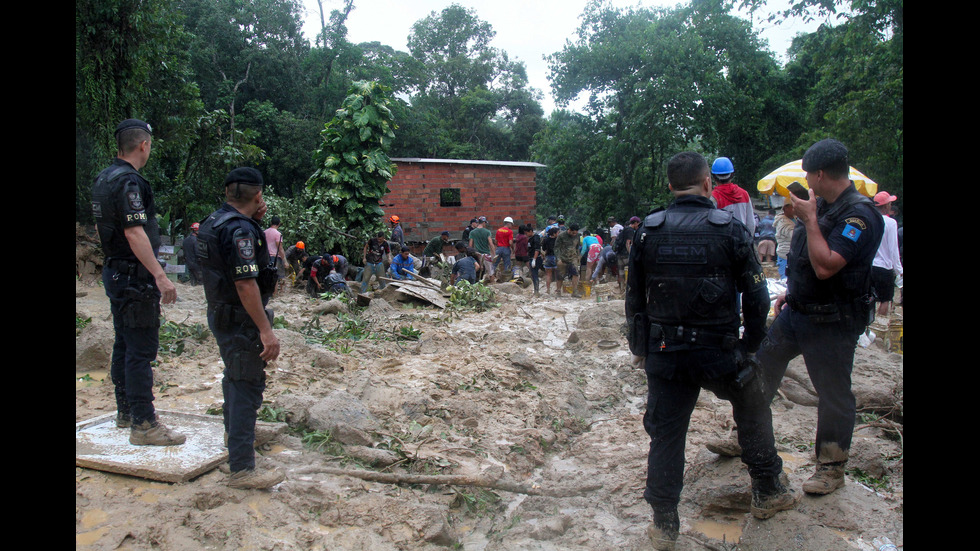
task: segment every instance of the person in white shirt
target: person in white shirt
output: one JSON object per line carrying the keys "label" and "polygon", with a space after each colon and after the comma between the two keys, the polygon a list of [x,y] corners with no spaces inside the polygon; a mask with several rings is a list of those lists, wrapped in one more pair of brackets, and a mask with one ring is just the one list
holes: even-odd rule
{"label": "person in white shirt", "polygon": [[876,206],[883,216],[884,224],[884,233],[872,265],[872,286],[876,292],[878,304],[877,312],[878,316],[887,316],[890,311],[894,294],[896,277],[903,277],[903,268],[900,257],[898,242],[897,222],[891,216],[893,211],[892,204],[897,198],[886,191],[881,191],[875,195],[874,200]]}

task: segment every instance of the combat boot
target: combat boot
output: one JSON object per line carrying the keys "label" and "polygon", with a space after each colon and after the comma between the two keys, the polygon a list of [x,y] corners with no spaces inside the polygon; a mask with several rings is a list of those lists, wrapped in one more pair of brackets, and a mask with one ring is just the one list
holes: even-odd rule
{"label": "combat boot", "polygon": [[117,415],[115,419],[116,427],[119,428],[130,428],[132,425],[132,419],[131,414],[122,412],[117,412]]}
{"label": "combat boot", "polygon": [[285,474],[275,466],[270,466],[261,470],[255,468],[243,470],[233,473],[227,478],[227,486],[232,488],[241,489],[266,489],[282,482],[285,478]]}
{"label": "combat boot", "polygon": [[145,421],[139,425],[132,425],[129,440],[132,445],[165,446],[185,444],[186,436],[170,429],[158,421]]}
{"label": "combat boot", "polygon": [[770,518],[780,511],[787,510],[794,508],[798,500],[796,493],[783,484],[784,476],[752,479],[752,495],[751,512],[754,517],[763,520]]}
{"label": "combat boot", "polygon": [[679,519],[676,509],[668,510],[660,510],[654,509],[654,521],[648,526],[647,533],[655,550],[662,551],[670,551],[674,550],[679,533]]}
{"label": "combat boot", "polygon": [[844,463],[818,463],[815,473],[802,486],[804,492],[811,494],[826,495],[845,485]]}

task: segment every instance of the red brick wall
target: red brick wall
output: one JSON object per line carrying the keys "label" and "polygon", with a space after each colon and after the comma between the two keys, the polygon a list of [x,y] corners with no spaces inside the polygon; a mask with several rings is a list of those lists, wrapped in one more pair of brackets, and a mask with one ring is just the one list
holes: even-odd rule
{"label": "red brick wall", "polygon": [[[533,221],[536,203],[535,180],[536,171],[533,166],[519,166],[455,163],[412,162],[396,160],[397,172],[388,185],[390,191],[383,199],[386,217],[396,215],[400,217],[406,241],[419,242],[435,238],[443,231],[449,231],[452,243],[459,239],[462,231],[473,217],[486,216],[488,220],[487,228],[493,231],[502,226],[504,217],[513,217],[515,233],[517,226]],[[460,188],[461,206],[440,207],[440,192],[442,188]],[[446,252],[456,253],[447,246]]]}

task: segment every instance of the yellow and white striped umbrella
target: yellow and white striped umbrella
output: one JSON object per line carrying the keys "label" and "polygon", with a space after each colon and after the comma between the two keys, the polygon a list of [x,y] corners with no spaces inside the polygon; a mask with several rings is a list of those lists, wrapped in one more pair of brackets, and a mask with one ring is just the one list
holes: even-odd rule
{"label": "yellow and white striped umbrella", "polygon": [[[787,189],[788,185],[795,181],[800,183],[804,188],[808,187],[805,178],[806,173],[802,168],[802,159],[784,165],[759,180],[757,187],[760,193],[768,195],[778,194],[787,198],[790,193]],[[860,193],[868,197],[873,197],[877,192],[878,184],[854,168],[850,166],[849,177],[853,182],[856,188]]]}

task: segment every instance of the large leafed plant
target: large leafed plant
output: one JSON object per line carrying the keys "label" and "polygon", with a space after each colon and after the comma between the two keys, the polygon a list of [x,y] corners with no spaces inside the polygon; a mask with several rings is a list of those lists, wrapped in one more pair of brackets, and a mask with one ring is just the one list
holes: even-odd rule
{"label": "large leafed plant", "polygon": [[327,123],[321,133],[322,145],[313,155],[317,168],[307,182],[307,188],[314,196],[314,204],[324,209],[317,213],[320,222],[355,236],[367,238],[384,227],[382,199],[388,191],[387,185],[397,169],[388,156],[396,128],[390,108],[389,88],[372,81],[361,81],[353,84],[341,107],[332,120]]}

